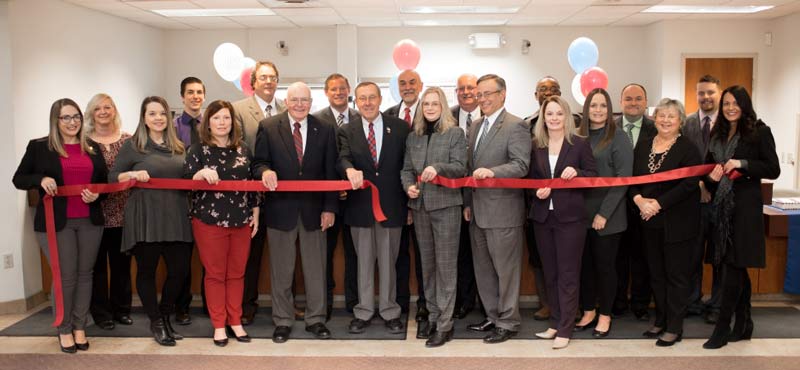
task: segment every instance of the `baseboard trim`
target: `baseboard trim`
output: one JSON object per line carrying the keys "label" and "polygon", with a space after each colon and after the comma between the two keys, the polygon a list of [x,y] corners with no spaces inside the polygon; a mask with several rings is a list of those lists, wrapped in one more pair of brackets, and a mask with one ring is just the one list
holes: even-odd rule
{"label": "baseboard trim", "polygon": [[9,314],[24,313],[37,306],[47,301],[47,295],[43,291],[39,291],[31,296],[23,299],[5,302],[0,302],[0,314]]}

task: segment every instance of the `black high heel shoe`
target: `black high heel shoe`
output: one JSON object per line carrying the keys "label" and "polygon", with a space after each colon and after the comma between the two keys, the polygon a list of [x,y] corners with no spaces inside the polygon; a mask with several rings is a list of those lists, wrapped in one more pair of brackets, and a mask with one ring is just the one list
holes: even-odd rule
{"label": "black high heel shoe", "polygon": [[737,342],[741,340],[751,340],[752,334],[754,328],[754,324],[751,318],[747,318],[743,325],[741,330],[737,330],[736,324],[733,331],[729,334],[728,338],[728,342]]}
{"label": "black high heel shoe", "polygon": [[[646,338],[653,339],[657,338],[662,334],[664,333],[664,328],[653,327],[648,330],[642,333],[642,336]],[[657,331],[653,331],[653,329],[658,329]]]}
{"label": "black high heel shoe", "polygon": [[718,322],[710,338],[703,344],[703,348],[708,349],[718,349],[728,344],[728,338],[731,333],[728,325],[722,325]]}
{"label": "black high heel shoe", "polygon": [[596,314],[594,318],[588,323],[585,325],[578,325],[576,324],[573,330],[575,332],[581,332],[587,329],[588,328],[596,325],[599,317],[600,316]]}
{"label": "black high heel shoe", "polygon": [[184,339],[184,336],[179,333],[175,331],[171,323],[169,315],[163,315],[162,319],[165,325],[165,326],[168,336],[175,340],[180,340]]}
{"label": "black high heel shoe", "polygon": [[226,333],[229,337],[233,337],[239,342],[247,343],[251,342],[251,338],[248,334],[241,336],[237,336],[236,334],[231,327],[232,326],[225,325]]}
{"label": "black high heel shoe", "polygon": [[170,336],[164,322],[162,318],[157,318],[159,319],[151,320],[150,327],[152,333],[155,341],[159,344],[163,346],[175,346],[176,342],[174,338]]}
{"label": "black high heel shoe", "polygon": [[57,334],[57,340],[58,340],[61,351],[65,353],[73,354],[77,352],[77,346],[74,344],[70,346],[65,347],[61,342],[60,336],[61,335]]}
{"label": "black high heel shoe", "polygon": [[605,331],[599,331],[595,329],[594,329],[592,333],[592,337],[599,339],[607,337],[609,335],[611,328],[611,323],[609,323],[609,326],[607,330]]}
{"label": "black high heel shoe", "polygon": [[678,342],[682,341],[682,333],[678,333],[676,338],[675,339],[671,341],[667,341],[660,338],[658,338],[656,342],[656,346],[662,347],[666,347],[671,346]]}
{"label": "black high heel shoe", "polygon": [[227,337],[225,338],[220,340],[214,339],[212,337],[214,345],[221,347],[225,347],[228,343],[228,339]]}

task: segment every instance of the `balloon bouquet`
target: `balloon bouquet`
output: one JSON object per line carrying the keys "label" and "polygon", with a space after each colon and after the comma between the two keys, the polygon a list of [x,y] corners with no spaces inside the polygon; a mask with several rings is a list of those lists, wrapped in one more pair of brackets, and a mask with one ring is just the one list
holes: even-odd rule
{"label": "balloon bouquet", "polygon": [[399,70],[390,80],[390,90],[392,97],[395,102],[400,102],[401,100],[398,83],[398,79],[401,72],[405,70],[412,70],[416,68],[420,60],[421,56],[420,48],[413,40],[407,39],[402,39],[394,47],[392,56],[395,64]]}
{"label": "balloon bouquet", "polygon": [[250,82],[251,74],[256,63],[254,59],[244,56],[243,52],[236,44],[230,43],[223,43],[216,48],[213,57],[213,63],[216,71],[222,79],[233,83],[236,88],[247,96],[252,96],[254,93]]}
{"label": "balloon bouquet", "polygon": [[594,41],[586,37],[579,37],[570,44],[567,55],[570,66],[576,72],[576,76],[572,79],[571,90],[574,98],[579,105],[583,105],[587,94],[596,88],[608,89],[608,75],[603,69],[597,66],[599,58],[599,51]]}

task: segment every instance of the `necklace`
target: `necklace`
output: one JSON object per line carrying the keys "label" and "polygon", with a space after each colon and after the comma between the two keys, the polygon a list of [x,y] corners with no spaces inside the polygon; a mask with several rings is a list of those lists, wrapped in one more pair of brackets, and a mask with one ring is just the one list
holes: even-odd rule
{"label": "necklace", "polygon": [[651,174],[659,170],[662,165],[664,160],[668,154],[671,148],[677,140],[680,134],[670,142],[666,149],[662,154],[656,164],[655,158],[657,153],[654,150],[658,137],[654,138],[653,142],[648,159],[648,168]]}

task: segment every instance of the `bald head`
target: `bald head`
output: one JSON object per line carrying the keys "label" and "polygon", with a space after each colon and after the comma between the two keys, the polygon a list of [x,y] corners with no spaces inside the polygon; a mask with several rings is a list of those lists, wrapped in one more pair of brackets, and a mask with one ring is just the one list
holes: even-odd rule
{"label": "bald head", "polygon": [[554,96],[561,96],[560,84],[554,77],[550,76],[545,76],[537,82],[536,87],[535,96],[540,106],[547,97]]}
{"label": "bald head", "polygon": [[478,104],[475,94],[475,90],[477,89],[477,76],[470,74],[463,74],[457,79],[456,93],[457,99],[460,107],[468,112],[474,111]]}
{"label": "bald head", "polygon": [[301,121],[307,117],[311,107],[311,92],[309,87],[303,82],[295,82],[288,87],[286,101],[287,110],[291,118],[295,121]]}
{"label": "bald head", "polygon": [[404,103],[409,106],[417,102],[419,95],[422,90],[423,84],[419,75],[415,70],[403,70],[398,77],[398,86],[401,97]]}

